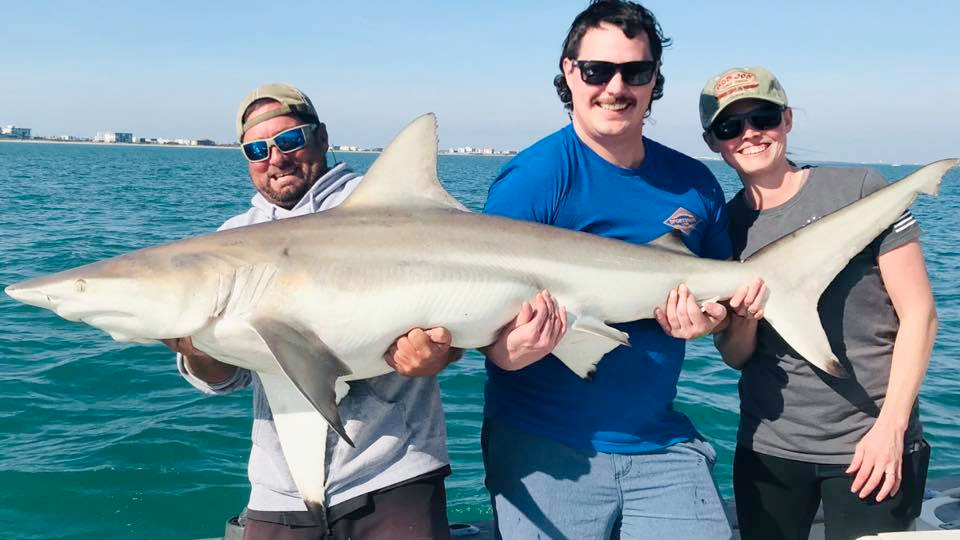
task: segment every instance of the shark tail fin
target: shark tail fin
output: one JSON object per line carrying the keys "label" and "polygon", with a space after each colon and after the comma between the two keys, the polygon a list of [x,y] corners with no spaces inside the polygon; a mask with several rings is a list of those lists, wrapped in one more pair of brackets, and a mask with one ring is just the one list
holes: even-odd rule
{"label": "shark tail fin", "polygon": [[[825,264],[821,257],[814,256],[784,258],[783,249],[765,249],[744,264],[751,266],[750,273],[763,277],[768,291],[768,296],[764,305],[764,318],[796,352],[816,367],[833,376],[844,378],[848,374],[833,352],[821,323],[818,308],[818,302],[823,292],[836,275],[835,265]],[[836,256],[831,249],[820,250],[830,256]]]}
{"label": "shark tail fin", "polygon": [[933,196],[939,195],[939,189],[943,176],[952,169],[960,165],[960,159],[944,159],[939,161],[931,163],[912,174],[922,176],[918,189],[921,192]]}
{"label": "shark tail fin", "polygon": [[867,246],[910,206],[919,192],[935,195],[944,173],[960,164],[960,160],[942,160],[926,166],[905,178],[873,193],[796,231],[758,251],[746,264],[751,266],[747,272],[763,277],[769,291],[764,310],[766,320],[794,350],[811,363],[831,375],[843,377],[845,372],[832,351],[820,321],[817,305],[824,290],[853,257]]}
{"label": "shark tail fin", "polygon": [[764,279],[770,292],[764,308],[764,318],[777,332],[798,354],[823,371],[835,377],[846,378],[848,373],[832,350],[821,322],[818,310],[818,301],[825,287],[807,287],[799,289],[785,289],[781,281],[767,272]]}

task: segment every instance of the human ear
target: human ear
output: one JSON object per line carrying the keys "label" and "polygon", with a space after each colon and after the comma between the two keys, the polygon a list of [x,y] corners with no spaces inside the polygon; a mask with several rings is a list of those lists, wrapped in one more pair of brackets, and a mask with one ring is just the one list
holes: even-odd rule
{"label": "human ear", "polygon": [[574,69],[573,60],[569,58],[563,58],[562,63],[562,69],[563,75],[568,87],[572,86],[571,85],[571,78],[573,77]]}

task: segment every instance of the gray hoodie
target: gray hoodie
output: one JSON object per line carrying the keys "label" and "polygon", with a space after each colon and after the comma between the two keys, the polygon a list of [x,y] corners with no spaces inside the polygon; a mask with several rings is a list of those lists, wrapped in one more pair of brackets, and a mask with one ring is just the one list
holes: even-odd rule
{"label": "gray hoodie", "polygon": [[[331,430],[328,434],[326,494],[328,508],[351,498],[396,484],[441,468],[448,464],[445,425],[436,377],[405,377],[395,372],[371,379],[350,382],[350,391],[338,406],[346,431],[356,445],[353,449]],[[232,378],[218,385],[211,385],[188,373],[182,357],[177,355],[177,368],[190,384],[207,394],[226,394],[251,385],[253,392],[253,416],[252,445],[248,467],[251,490],[248,508],[261,511],[306,511],[284,459],[268,403],[259,379],[255,372],[239,368]],[[223,230],[326,210],[342,203],[363,178],[342,163],[335,166],[316,182],[293,209],[287,210],[274,205],[258,193],[252,198],[250,210],[226,221],[218,230]]]}

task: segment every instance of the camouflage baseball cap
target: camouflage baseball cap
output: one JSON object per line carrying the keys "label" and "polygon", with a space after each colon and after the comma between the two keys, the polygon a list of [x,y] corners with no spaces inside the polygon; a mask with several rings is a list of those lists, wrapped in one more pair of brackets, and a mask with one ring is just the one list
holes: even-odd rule
{"label": "camouflage baseball cap", "polygon": [[[253,126],[275,117],[284,115],[293,114],[307,121],[319,123],[319,117],[311,101],[302,91],[291,85],[284,83],[270,83],[258,87],[245,97],[241,103],[238,111],[236,123],[238,138],[242,141],[243,134]],[[244,116],[251,104],[260,99],[270,99],[280,103],[282,107],[255,116],[244,121]]]}
{"label": "camouflage baseball cap", "polygon": [[708,130],[715,119],[726,107],[737,101],[745,99],[758,99],[768,101],[784,107],[788,104],[787,97],[783,88],[772,73],[762,67],[756,66],[743,68],[731,68],[708,80],[702,91],[700,99],[700,118],[704,130]]}

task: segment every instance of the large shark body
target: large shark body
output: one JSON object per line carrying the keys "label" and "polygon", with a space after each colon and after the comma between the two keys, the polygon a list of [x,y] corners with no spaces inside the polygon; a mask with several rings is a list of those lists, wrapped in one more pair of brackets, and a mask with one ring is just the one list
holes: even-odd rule
{"label": "large shark body", "polygon": [[195,346],[221,361],[257,371],[263,383],[290,471],[309,509],[318,511],[324,503],[324,454],[328,424],[346,438],[335,404],[349,391],[348,382],[390,372],[382,356],[391,343],[412,328],[446,327],[452,333],[452,346],[471,349],[492,343],[499,329],[516,315],[522,302],[547,288],[568,311],[570,329],[553,353],[579,376],[589,377],[604,354],[628,342],[625,334],[607,324],[649,318],[671,289],[684,282],[701,300],[729,298],[737,288],[759,275],[770,289],[764,312],[768,321],[797,352],[828,374],[843,375],[820,324],[816,306],[821,293],[848,261],[898,217],[920,191],[935,194],[942,175],[960,160],[940,161],[780,240],[743,263],[695,258],[677,242],[648,247],[537,224],[471,213],[445,191],[437,179],[436,119],[426,114],[404,129],[372,166],[355,192],[339,207],[321,213],[211,234],[150,248],[6,287],[9,296],[103,330],[119,341],[149,342],[191,335]]}

